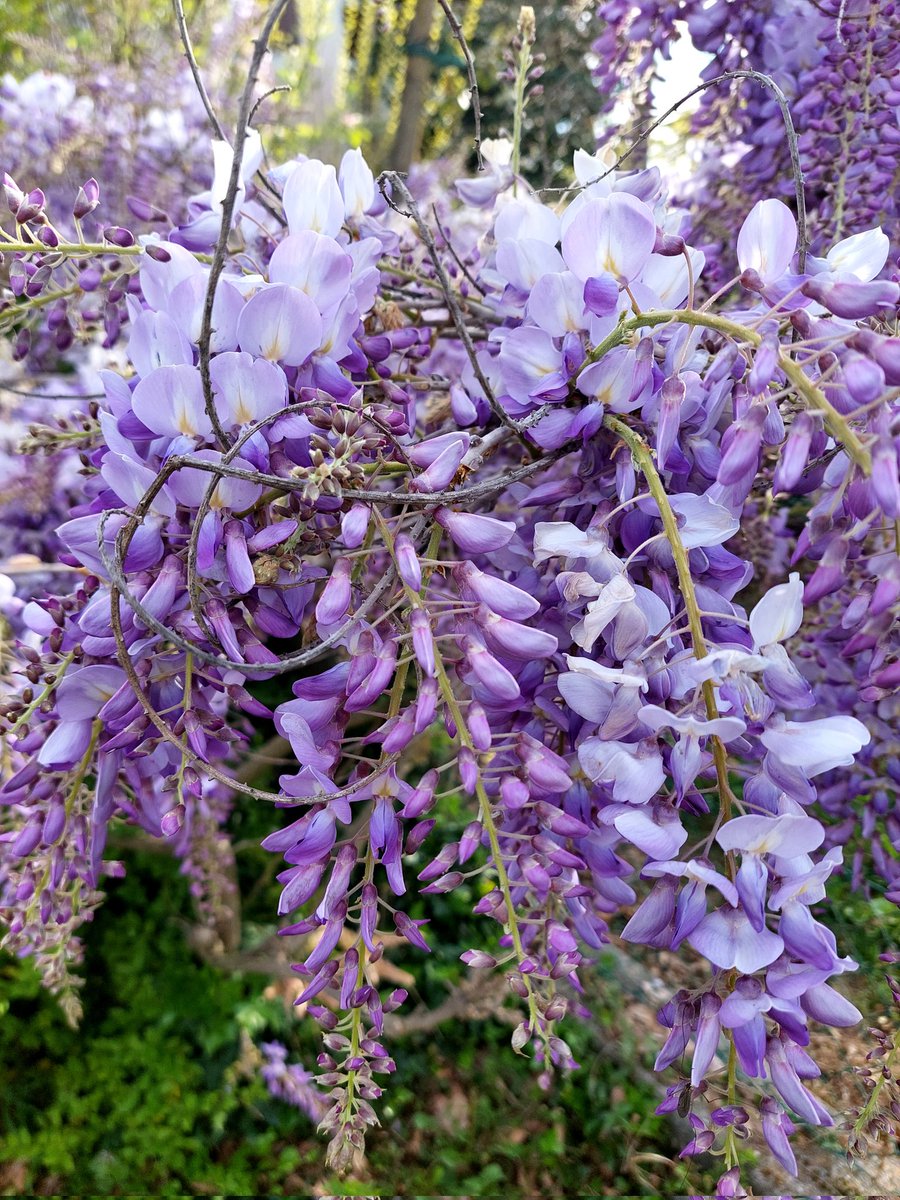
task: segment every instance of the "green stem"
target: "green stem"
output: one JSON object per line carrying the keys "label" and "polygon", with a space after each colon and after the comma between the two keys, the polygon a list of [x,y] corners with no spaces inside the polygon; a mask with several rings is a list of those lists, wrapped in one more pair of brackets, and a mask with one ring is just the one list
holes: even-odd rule
{"label": "green stem", "polygon": [[49,247],[41,243],[18,240],[4,241],[0,242],[0,250],[15,252],[37,252],[48,255],[59,254],[68,257],[96,256],[102,254],[113,255],[117,257],[142,254],[145,248],[139,244],[127,247],[120,247],[105,243],[73,243],[61,242],[58,246]]}
{"label": "green stem", "polygon": [[[729,1054],[727,1070],[727,1102],[730,1106],[736,1103],[736,1079],[737,1057],[733,1034],[729,1031],[728,1035],[729,1045]],[[728,1126],[725,1136],[725,1166],[727,1170],[739,1165],[739,1158],[738,1145],[733,1126]]]}
{"label": "green stem", "polygon": [[[482,780],[477,750],[454,692],[440,654],[440,648],[435,646],[435,671],[441,693],[456,726],[458,741],[474,754],[478,767],[476,781],[476,792],[481,820],[488,835],[495,870],[507,913],[507,927],[513,942],[517,961],[522,962],[526,956],[515,914],[508,874],[503,860],[499,837],[490,802]],[[535,1033],[542,1033],[535,995],[529,975],[522,975],[528,994],[528,1005],[532,1028]],[[393,534],[380,513],[376,513],[376,518],[392,557],[396,561]],[[432,558],[436,555],[442,535],[440,527],[434,526],[425,557]],[[418,593],[404,587],[410,602],[414,607],[420,605],[427,584],[423,583],[422,591]]]}
{"label": "green stem", "polygon": [[[193,656],[189,651],[185,656],[184,684],[182,700],[182,709],[185,713],[190,707],[191,700],[193,665]],[[187,753],[187,740],[186,735],[182,745],[181,756],[177,774],[177,798],[180,803],[184,803],[184,772],[189,761]]]}
{"label": "green stem", "polygon": [[513,196],[517,196],[517,183],[520,166],[520,157],[522,128],[525,103],[525,90],[528,71],[531,65],[531,54],[529,45],[523,44],[519,57],[515,88],[514,121],[512,140],[511,168],[513,177]]}
{"label": "green stem", "polygon": [[887,1071],[887,1076],[880,1072],[866,1102],[853,1126],[853,1133],[857,1135],[863,1134],[871,1119],[876,1115],[879,1104],[879,1095],[885,1084],[893,1079],[895,1073],[893,1069],[900,1053],[900,1038],[895,1034],[895,1042],[891,1050],[885,1058],[882,1065]]}
{"label": "green stem", "polygon": [[10,736],[14,734],[26,723],[37,708],[49,698],[61,681],[68,667],[74,659],[74,653],[69,652],[61,661],[55,670],[55,677],[52,683],[48,683],[40,694],[32,702],[18,718],[10,728],[5,736]]}
{"label": "green stem", "polygon": [[[624,320],[587,356],[590,363],[599,360],[610,350],[626,341],[630,335],[641,329],[668,323],[684,324],[689,326],[710,328],[739,342],[759,346],[763,339],[759,333],[738,323],[710,313],[688,310],[667,310],[645,313],[640,316]],[[871,474],[871,454],[843,415],[837,412],[820,389],[810,380],[801,367],[784,348],[779,348],[778,360],[779,367],[808,406],[822,414],[826,428],[867,477]]]}
{"label": "green stem", "polygon": [[[352,1010],[350,1021],[350,1048],[348,1056],[351,1060],[359,1055],[362,1025],[362,1009],[358,1006]],[[343,1114],[343,1124],[347,1125],[352,1118],[356,1077],[357,1071],[349,1070],[347,1076],[347,1101]],[[359,957],[356,984],[357,990],[364,985],[368,951],[360,936],[358,936],[356,946]],[[367,846],[364,871],[363,886],[373,880],[375,862],[371,846]]]}
{"label": "green stem", "polygon": [[[512,939],[517,961],[521,963],[526,957],[512,899],[510,882],[502,856],[502,852],[489,798],[484,787],[479,766],[476,781],[476,793],[481,819],[488,835],[494,866],[507,914],[507,927]],[[477,752],[439,654],[435,655],[435,668],[441,693],[457,728],[459,742],[477,756]],[[541,1032],[540,1020],[533,988],[528,975],[522,975],[528,992],[528,1005],[532,1028],[535,1033]]]}
{"label": "green stem", "polygon": [[[653,459],[650,447],[620,419],[610,415],[605,418],[605,425],[625,442],[646,480],[649,490],[659,509],[667,539],[670,544],[686,612],[694,656],[700,660],[707,655],[708,649],[702,626],[702,616],[690,570],[689,557],[680,535],[676,517]],[[727,751],[721,739],[715,736],[710,739],[720,800],[719,822],[729,821],[732,811],[732,794],[729,780]],[[727,1072],[727,1096],[729,1105],[735,1104],[737,1059],[733,1036],[729,1033],[729,1054]],[[738,1145],[733,1127],[729,1127],[725,1134],[724,1147],[726,1170],[739,1164]],[[711,681],[705,681],[701,687],[708,719],[713,720],[719,716],[714,686]],[[735,855],[729,851],[726,856],[730,877],[734,880],[736,876]],[[733,990],[734,980],[732,976],[729,990]]]}
{"label": "green stem", "polygon": [[90,741],[77,770],[66,799],[65,806],[67,817],[71,816],[71,812],[92,760],[104,723],[97,717],[93,722]]}
{"label": "green stem", "polygon": [[[702,626],[702,617],[690,569],[688,553],[680,536],[677,519],[654,461],[651,449],[626,423],[617,417],[609,415],[603,420],[607,428],[618,436],[628,447],[636,464],[644,475],[651,495],[656,502],[662,519],[664,531],[671,548],[687,617],[695,659],[702,659],[708,654],[708,650]],[[726,749],[720,738],[712,736],[711,743],[721,801],[721,820],[728,820],[731,814],[731,791],[728,777]],[[719,716],[714,687],[711,681],[705,681],[701,687],[708,719],[713,720]]]}

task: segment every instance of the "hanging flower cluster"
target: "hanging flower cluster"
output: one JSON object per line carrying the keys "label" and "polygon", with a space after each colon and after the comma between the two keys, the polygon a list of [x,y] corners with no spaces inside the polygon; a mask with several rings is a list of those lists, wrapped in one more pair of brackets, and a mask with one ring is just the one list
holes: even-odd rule
{"label": "hanging flower cluster", "polygon": [[[880,224],[896,243],[898,232],[896,157],[900,92],[895,84],[900,63],[900,7],[878,0],[768,0],[752,4],[721,0],[710,3],[686,0],[671,4],[611,0],[598,6],[595,81],[608,111],[628,87],[644,115],[647,104],[652,110],[659,59],[668,59],[681,38],[710,59],[700,78],[708,83],[728,71],[753,70],[766,73],[786,94],[797,133],[814,233],[822,249],[846,234]],[[706,281],[718,287],[733,264],[732,230],[755,201],[773,196],[787,200],[792,194],[791,165],[783,115],[773,93],[755,81],[712,86],[701,94],[692,127],[704,147],[695,176],[679,181],[679,195],[692,214],[695,232],[710,260]]]}
{"label": "hanging flower cluster", "polygon": [[[875,226],[800,262],[794,217],[778,198],[761,199],[743,220],[733,249],[741,272],[711,302],[697,304],[705,255],[684,241],[656,170],[610,175],[592,154],[575,155],[576,198],[556,208],[540,202],[506,169],[458,186],[467,203],[436,228],[400,176],[375,178],[358,150],[334,166],[306,158],[258,176],[260,143],[248,134],[239,158],[216,144],[216,181],[169,237],[117,235],[129,255],[127,371],[103,373],[104,394],[85,434],[80,502],[56,532],[76,586],[24,604],[4,714],[10,769],[1,790],[0,903],[7,948],[35,957],[49,985],[71,999],[79,929],[99,903],[109,822],[123,817],[178,845],[201,892],[229,803],[271,804],[274,828],[262,845],[281,858],[280,934],[298,938],[299,1001],[325,1030],[320,1065],[331,1163],[343,1168],[362,1144],[393,1061],[383,1041],[385,1016],[406,998],[375,983],[387,933],[428,952],[428,922],[408,916],[405,896],[449,892],[475,873],[490,879],[475,908],[498,932],[462,955],[474,970],[502,970],[522,1014],[511,1042],[540,1063],[542,1081],[577,1065],[559,1027],[569,1008],[584,1015],[579,973],[617,929],[627,944],[691,956],[694,982],[663,1005],[659,1071],[687,1064],[660,1109],[687,1112],[694,1132],[682,1154],[721,1153],[721,1195],[739,1195],[740,1145],[754,1124],[789,1171],[794,1122],[833,1123],[805,1082],[820,1073],[809,1051],[811,1026],[852,1026],[861,1018],[839,983],[853,967],[826,924],[828,879],[841,870],[849,801],[863,799],[874,865],[890,874],[899,840],[892,717],[899,683],[895,620],[900,589],[897,417],[900,341],[891,333],[900,287],[883,276],[889,239]],[[296,760],[267,792],[237,773],[255,724],[272,721]],[[12,249],[25,277],[48,245],[44,200],[20,193]],[[309,1109],[308,1084],[269,1046],[266,1079]],[[471,817],[458,841],[441,837],[442,801],[451,790],[463,794]],[[110,248],[56,241],[53,251],[109,270]],[[443,757],[425,770],[415,749],[426,736]]]}

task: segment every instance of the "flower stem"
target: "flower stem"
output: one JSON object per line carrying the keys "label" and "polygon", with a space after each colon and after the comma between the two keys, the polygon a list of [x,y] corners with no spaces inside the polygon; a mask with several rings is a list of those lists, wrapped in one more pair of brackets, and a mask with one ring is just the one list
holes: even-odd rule
{"label": "flower stem", "polygon": [[144,245],[138,244],[127,247],[121,247],[106,243],[72,243],[62,242],[53,248],[37,242],[18,240],[2,241],[2,250],[10,252],[37,252],[49,255],[62,255],[68,257],[90,257],[102,254],[106,254],[115,256],[138,255],[144,252]]}
{"label": "flower stem", "polygon": [[48,683],[42,691],[28,706],[8,730],[5,736],[14,735],[28,720],[37,708],[49,698],[61,681],[68,667],[74,659],[74,653],[69,652],[61,661],[55,670],[55,677],[52,683]]}
{"label": "flower stem", "polygon": [[[507,914],[507,924],[518,962],[523,961],[526,956],[513,904],[509,879],[504,862],[497,829],[493,816],[490,801],[483,783],[478,753],[440,655],[440,648],[435,646],[435,673],[441,693],[456,726],[458,741],[475,755],[477,765],[476,792],[481,820],[488,836],[495,871]],[[528,994],[529,1015],[534,1033],[543,1033],[532,983],[528,975],[522,975]],[[376,518],[391,555],[396,563],[393,534],[381,514],[376,512]],[[429,559],[437,553],[442,535],[441,528],[436,525],[432,531],[426,555]],[[407,586],[405,590],[412,606],[420,606],[425,584],[418,594]]]}
{"label": "flower stem", "polygon": [[[589,362],[597,361],[610,350],[626,341],[629,336],[643,328],[669,323],[685,324],[689,326],[710,328],[737,341],[759,346],[763,339],[759,333],[738,323],[710,313],[690,310],[668,310],[645,313],[640,316],[624,320],[588,355]],[[824,394],[806,374],[801,367],[783,347],[778,354],[778,365],[798,393],[808,406],[822,414],[826,428],[866,476],[871,475],[871,454],[843,415],[837,412]]]}
{"label": "flower stem", "polygon": [[[608,414],[604,422],[607,428],[625,442],[647,482],[648,488],[659,509],[665,534],[670,543],[688,623],[695,658],[702,659],[707,655],[708,650],[702,626],[702,615],[690,569],[688,553],[681,539],[676,517],[647,443],[623,421],[617,417]],[[721,820],[728,820],[731,814],[732,793],[728,779],[727,754],[721,739],[715,736],[710,738],[721,802]],[[713,683],[707,679],[701,686],[708,719],[713,720],[719,716]]]}

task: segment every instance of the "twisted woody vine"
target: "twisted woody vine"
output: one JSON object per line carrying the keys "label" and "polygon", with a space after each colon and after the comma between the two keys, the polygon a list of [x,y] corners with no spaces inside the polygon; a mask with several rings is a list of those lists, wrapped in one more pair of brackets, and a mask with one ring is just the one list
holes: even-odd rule
{"label": "twisted woody vine", "polygon": [[[900,597],[900,347],[894,211],[879,219],[877,190],[819,170],[810,100],[780,108],[771,87],[742,82],[777,134],[778,178],[760,175],[763,150],[752,141],[755,196],[737,213],[738,190],[714,227],[654,167],[633,169],[603,149],[576,151],[568,190],[538,194],[517,171],[519,142],[479,141],[485,169],[449,182],[372,171],[361,151],[271,164],[252,120],[261,62],[284,0],[264,20],[233,135],[211,140],[213,183],[164,229],[148,204],[128,226],[104,222],[102,188],[89,178],[74,197],[44,195],[40,178],[6,175],[1,325],[25,373],[99,343],[121,355],[78,418],[35,425],[24,448],[37,472],[52,454],[61,492],[43,530],[11,516],[3,540],[3,782],[0,791],[0,907],[4,949],[31,958],[71,1019],[78,1019],[83,930],[121,866],[106,852],[109,829],[128,822],[169,843],[186,864],[201,909],[226,903],[215,887],[233,806],[266,806],[272,823],[263,848],[280,859],[278,931],[291,945],[308,1019],[323,1028],[317,1076],[299,1072],[333,1167],[347,1170],[378,1116],[394,1065],[384,1019],[408,998],[376,983],[387,934],[429,954],[429,921],[408,916],[409,895],[436,896],[477,875],[485,941],[462,954],[471,972],[500,973],[518,1015],[510,1051],[531,1057],[545,1089],[577,1066],[565,1037],[569,1022],[592,1021],[582,982],[611,939],[647,965],[663,950],[690,962],[692,986],[670,991],[659,1013],[660,1112],[680,1112],[692,1129],[682,1153],[718,1163],[720,1196],[745,1196],[745,1145],[752,1132],[791,1173],[795,1127],[846,1124],[855,1153],[897,1113],[890,1037],[859,1110],[831,1113],[806,1085],[819,1073],[809,1039],[821,1027],[853,1028],[866,1018],[844,994],[855,965],[829,927],[829,891],[840,876],[900,903],[897,608]],[[834,55],[871,45],[871,70],[898,49],[896,5],[821,5],[820,91]],[[605,4],[604,79],[634,50],[634,6]],[[267,790],[246,766],[273,724],[293,761]],[[514,50],[522,115],[534,69],[535,17],[523,9]],[[698,39],[748,8],[722,2],[685,8]],[[442,835],[442,803],[462,794],[470,821],[458,841]],[[266,1049],[274,1085],[290,1091],[282,1047]],[[792,174],[790,138],[812,175]],[[725,52],[709,76],[741,66]],[[709,88],[699,122],[723,96]],[[15,554],[41,560],[17,574]]]}

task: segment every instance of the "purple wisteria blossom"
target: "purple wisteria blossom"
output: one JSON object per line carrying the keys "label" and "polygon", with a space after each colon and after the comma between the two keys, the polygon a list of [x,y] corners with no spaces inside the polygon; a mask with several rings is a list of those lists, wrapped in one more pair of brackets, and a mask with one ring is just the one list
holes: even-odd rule
{"label": "purple wisteria blossom", "polygon": [[[833,1123],[811,1087],[810,1027],[851,1025],[860,1019],[839,978],[855,969],[827,925],[830,881],[861,853],[853,800],[864,798],[871,857],[896,895],[897,544],[897,341],[888,322],[900,288],[882,275],[884,237],[870,226],[854,239],[823,234],[801,264],[797,221],[777,194],[761,196],[734,227],[734,288],[700,306],[707,258],[667,202],[659,170],[607,171],[594,155],[576,155],[577,192],[551,205],[501,166],[433,201],[442,226],[433,232],[419,189],[391,172],[377,182],[359,150],[332,164],[305,157],[270,169],[251,136],[228,197],[233,151],[215,145],[213,188],[193,198],[187,222],[139,240],[118,233],[95,255],[101,271],[129,256],[127,369],[102,373],[102,397],[80,438],[77,501],[55,530],[66,584],[0,599],[17,632],[3,714],[9,751],[1,792],[0,910],[11,950],[35,955],[51,987],[71,990],[80,925],[99,903],[109,825],[125,820],[170,841],[210,911],[227,903],[214,871],[232,804],[271,805],[272,829],[261,845],[282,859],[275,921],[292,948],[299,1003],[323,1028],[319,1095],[278,1044],[263,1048],[268,1086],[322,1121],[332,1166],[346,1170],[363,1143],[392,1062],[384,1022],[406,993],[384,991],[376,965],[398,939],[425,955],[436,937],[417,901],[477,879],[475,912],[498,926],[491,950],[467,946],[462,957],[474,970],[502,969],[522,1014],[511,1043],[537,1063],[541,1085],[578,1064],[558,1028],[569,1009],[585,1017],[583,978],[615,927],[626,944],[684,955],[691,981],[661,1008],[658,1070],[685,1070],[662,1110],[688,1100],[693,1134],[683,1156],[716,1150],[724,1160],[720,1194],[740,1195],[741,1143],[751,1123],[790,1170],[793,1123]],[[47,199],[6,185],[13,217],[35,240],[14,263],[41,259]],[[243,768],[261,730],[284,738],[286,764],[264,786]],[[442,801],[453,790],[467,820],[448,840]],[[12,297],[26,307],[31,276],[25,264],[10,273]],[[210,251],[228,243],[221,275]]]}

